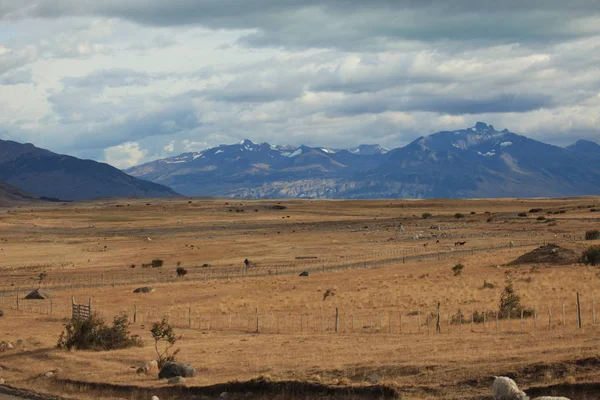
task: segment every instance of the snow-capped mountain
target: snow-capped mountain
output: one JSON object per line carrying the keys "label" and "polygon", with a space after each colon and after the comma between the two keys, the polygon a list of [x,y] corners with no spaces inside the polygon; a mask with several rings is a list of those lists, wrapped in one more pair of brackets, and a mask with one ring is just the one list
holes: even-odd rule
{"label": "snow-capped mountain", "polygon": [[519,197],[600,194],[600,158],[570,148],[566,149],[539,142],[506,130],[498,131],[491,125],[480,122],[470,128],[453,131],[443,131],[417,139],[405,147],[389,150],[377,145],[363,145],[348,149],[332,149],[324,147],[293,146],[275,146],[267,143],[257,144],[247,139],[233,145],[223,145],[195,153],[187,153],[131,168],[126,173],[169,186],[181,193],[189,195],[261,197],[327,197],[336,198],[427,197]]}

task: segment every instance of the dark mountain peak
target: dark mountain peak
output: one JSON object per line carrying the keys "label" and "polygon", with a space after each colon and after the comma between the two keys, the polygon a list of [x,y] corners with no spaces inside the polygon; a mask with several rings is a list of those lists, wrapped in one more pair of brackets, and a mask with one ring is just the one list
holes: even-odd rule
{"label": "dark mountain peak", "polygon": [[493,125],[487,125],[486,123],[482,122],[477,122],[474,127],[471,128],[471,130],[476,132],[479,133],[491,133],[496,132],[496,131]]}
{"label": "dark mountain peak", "polygon": [[137,179],[107,164],[54,153],[47,150],[38,148],[30,144],[22,144],[17,142],[0,140],[0,179],[6,183],[17,187],[25,192],[34,193],[42,198],[58,198],[68,200],[77,200],[104,197],[165,197],[178,196],[173,190],[162,185],[143,180]]}
{"label": "dark mountain peak", "polygon": [[565,149],[575,152],[587,154],[592,155],[596,155],[600,156],[600,144],[592,141],[582,139],[567,147]]}

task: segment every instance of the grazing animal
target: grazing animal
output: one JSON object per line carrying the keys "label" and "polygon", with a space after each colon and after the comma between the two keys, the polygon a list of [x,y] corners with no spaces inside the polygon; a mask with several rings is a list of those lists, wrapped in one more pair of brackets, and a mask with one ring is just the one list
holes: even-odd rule
{"label": "grazing animal", "polygon": [[245,266],[248,267],[252,264],[251,263],[248,259],[245,259],[244,262]]}
{"label": "grazing animal", "polygon": [[460,241],[458,242],[459,246],[464,246],[466,243],[466,241]]}
{"label": "grazing animal", "polygon": [[528,400],[528,396],[522,391],[518,387],[514,380],[510,379],[511,378],[500,376],[502,377],[495,377],[492,387],[492,394],[494,400]]}
{"label": "grazing animal", "polygon": [[544,396],[543,396],[541,397],[537,397],[531,400],[571,400],[565,397]]}

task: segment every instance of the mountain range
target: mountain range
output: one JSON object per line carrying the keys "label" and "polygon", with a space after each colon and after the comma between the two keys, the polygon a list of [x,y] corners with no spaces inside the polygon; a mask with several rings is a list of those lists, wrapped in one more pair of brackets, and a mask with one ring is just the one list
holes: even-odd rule
{"label": "mountain range", "polygon": [[324,147],[292,146],[275,146],[267,143],[257,144],[247,139],[233,145],[223,145],[198,152],[184,153],[177,156],[151,162],[125,170],[128,174],[168,186],[180,193],[194,196],[259,197],[374,198],[421,198],[444,197],[455,198],[560,196],[600,194],[600,145],[587,141],[579,141],[566,148],[546,144],[506,130],[498,131],[491,125],[479,122],[474,127],[460,130],[439,132],[416,140],[404,147],[390,150],[377,145],[363,145],[350,149],[332,149]]}
{"label": "mountain range", "polygon": [[38,148],[31,144],[23,144],[12,141],[0,140],[0,195],[8,199],[13,198],[29,199],[44,198],[58,198],[64,200],[79,200],[103,197],[166,197],[179,195],[174,191],[162,185],[133,177],[109,165],[90,160],[83,160],[71,156],[58,154]]}

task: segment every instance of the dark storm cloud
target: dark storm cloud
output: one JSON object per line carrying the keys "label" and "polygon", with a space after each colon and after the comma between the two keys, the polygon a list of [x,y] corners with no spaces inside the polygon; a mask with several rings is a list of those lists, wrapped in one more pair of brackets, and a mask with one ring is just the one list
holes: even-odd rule
{"label": "dark storm cloud", "polygon": [[370,1],[344,0],[175,0],[167,2],[160,0],[110,0],[91,2],[76,0],[39,0],[33,1],[5,0],[0,10],[6,18],[81,16],[94,16],[113,17],[130,20],[145,25],[168,26],[198,25],[214,29],[255,29],[240,41],[251,46],[282,46],[292,48],[304,47],[358,49],[387,46],[397,40],[420,41],[528,42],[544,42],[576,38],[600,32],[600,27],[593,18],[599,17],[600,9],[597,0],[575,0],[567,2],[560,0],[498,1],[442,0],[419,1],[415,0],[374,0]]}

